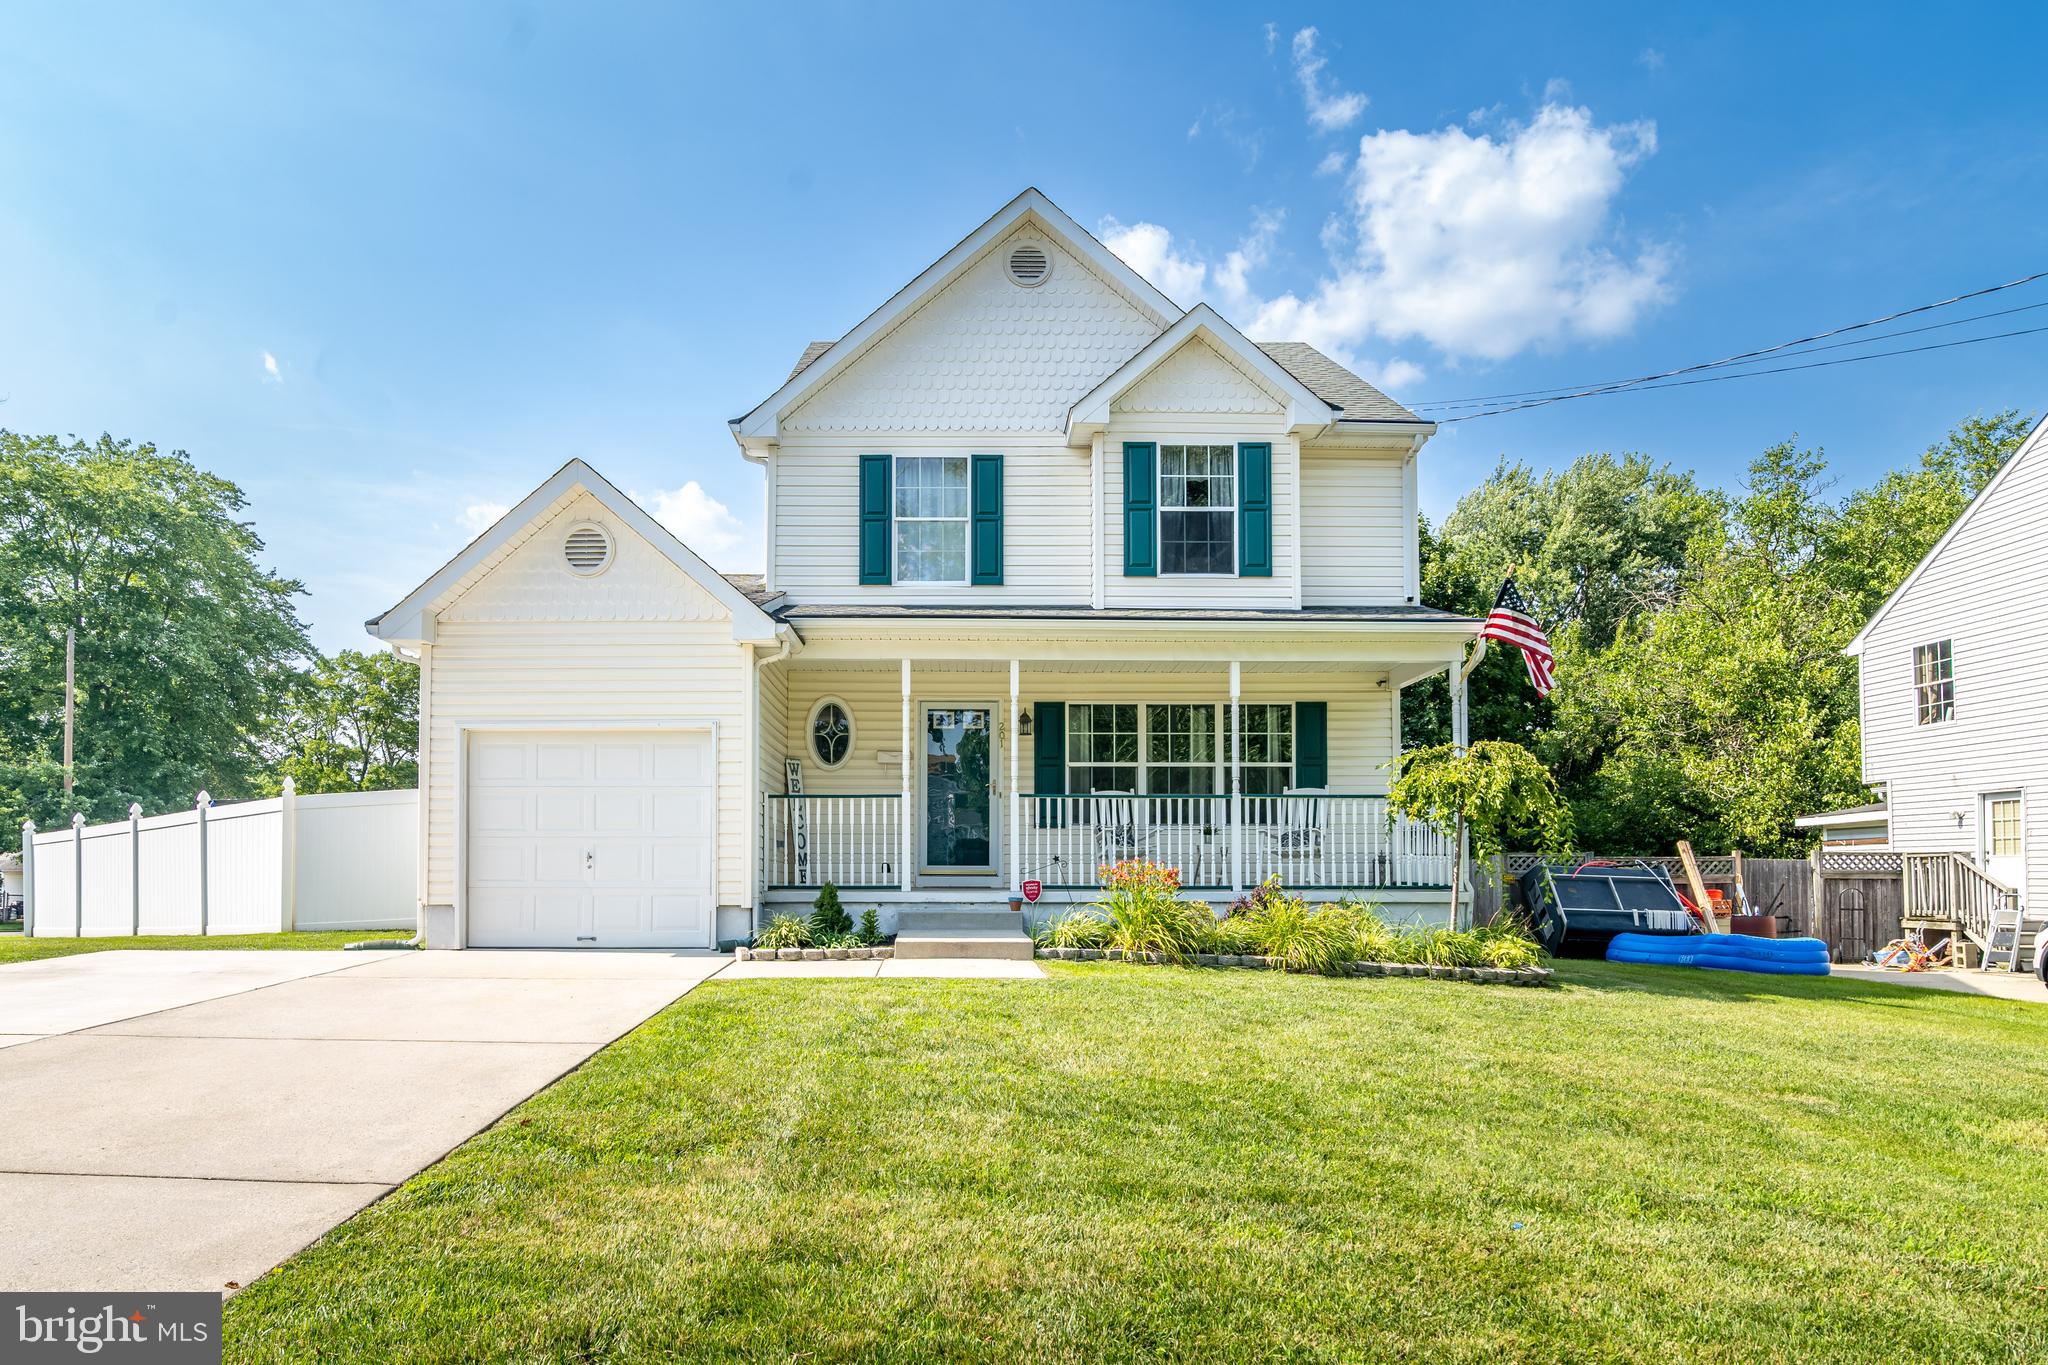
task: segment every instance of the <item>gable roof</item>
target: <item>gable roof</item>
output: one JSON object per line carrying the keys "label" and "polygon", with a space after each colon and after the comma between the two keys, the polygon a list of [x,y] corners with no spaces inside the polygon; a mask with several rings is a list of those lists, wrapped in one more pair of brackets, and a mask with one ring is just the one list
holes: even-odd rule
{"label": "gable roof", "polygon": [[2015,468],[2039,447],[2048,442],[2048,413],[2044,415],[1999,470],[1842,651],[1850,657],[1860,656],[1872,632],[1894,607],[1913,588],[1920,578],[1984,505],[1993,498]]}
{"label": "gable roof", "polygon": [[1256,346],[1333,407],[1342,408],[1342,422],[1399,423],[1419,423],[1423,420],[1374,386],[1305,342],[1258,342]]}
{"label": "gable roof", "polygon": [[729,424],[737,440],[777,438],[781,416],[795,408],[805,397],[844,370],[861,353],[948,284],[1023,220],[1032,220],[1081,258],[1163,328],[1182,316],[1182,310],[1035,188],[1026,189],[932,264],[845,335],[813,355],[809,349],[780,389]]}
{"label": "gable roof", "polygon": [[793,380],[837,343],[832,340],[822,340],[809,343],[791,370],[788,379]]}
{"label": "gable roof", "polygon": [[1339,412],[1271,356],[1253,344],[1204,302],[1195,306],[1072,406],[1067,417],[1068,443],[1085,443],[1089,434],[1108,425],[1112,403],[1193,338],[1199,337],[1235,358],[1242,367],[1259,378],[1285,401],[1289,426],[1327,425],[1336,420]]}
{"label": "gable roof", "polygon": [[589,494],[623,525],[629,527],[728,610],[736,639],[742,642],[766,642],[775,639],[776,624],[744,589],[715,571],[680,540],[584,461],[573,458],[392,608],[365,623],[367,631],[384,640],[410,642],[432,640],[432,624],[427,618],[433,602],[467,575],[523,540],[524,533],[569,495],[578,491]]}

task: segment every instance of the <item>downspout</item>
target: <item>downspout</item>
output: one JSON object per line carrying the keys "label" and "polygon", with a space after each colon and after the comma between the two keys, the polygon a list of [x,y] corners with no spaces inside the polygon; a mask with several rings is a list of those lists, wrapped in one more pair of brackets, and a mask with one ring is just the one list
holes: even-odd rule
{"label": "downspout", "polygon": [[761,856],[765,816],[763,803],[761,760],[760,707],[762,672],[767,666],[789,660],[801,639],[794,627],[778,622],[775,634],[780,643],[775,653],[755,656],[753,682],[749,711],[749,748],[747,768],[751,776],[747,787],[754,793],[750,806],[747,866],[750,898],[755,902],[753,912],[757,927],[761,916],[763,896]]}

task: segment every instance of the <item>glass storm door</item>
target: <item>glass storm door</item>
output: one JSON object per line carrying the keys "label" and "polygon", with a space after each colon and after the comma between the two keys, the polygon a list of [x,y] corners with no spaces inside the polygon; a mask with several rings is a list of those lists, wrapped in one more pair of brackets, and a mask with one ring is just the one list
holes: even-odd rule
{"label": "glass storm door", "polygon": [[992,836],[992,709],[987,707],[927,707],[923,709],[924,757],[924,866],[928,871],[990,873],[995,869]]}

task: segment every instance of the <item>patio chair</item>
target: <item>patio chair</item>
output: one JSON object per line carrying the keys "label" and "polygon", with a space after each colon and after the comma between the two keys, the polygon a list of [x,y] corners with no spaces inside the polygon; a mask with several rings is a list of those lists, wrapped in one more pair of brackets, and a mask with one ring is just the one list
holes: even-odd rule
{"label": "patio chair", "polygon": [[1287,789],[1281,802],[1278,822],[1267,830],[1276,856],[1313,859],[1321,856],[1323,845],[1323,799],[1328,794],[1324,788],[1304,789]]}
{"label": "patio chair", "polygon": [[1090,799],[1090,813],[1095,828],[1098,864],[1115,863],[1140,856],[1145,852],[1138,821],[1137,802],[1133,793],[1120,791],[1096,792]]}

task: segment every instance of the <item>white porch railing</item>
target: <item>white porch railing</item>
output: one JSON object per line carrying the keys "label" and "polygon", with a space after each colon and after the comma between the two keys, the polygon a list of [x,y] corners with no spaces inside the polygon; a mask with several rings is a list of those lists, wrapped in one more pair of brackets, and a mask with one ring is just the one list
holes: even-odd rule
{"label": "white porch railing", "polygon": [[[1244,797],[1243,861],[1237,884],[1247,888],[1275,875],[1290,889],[1319,890],[1447,886],[1453,873],[1453,840],[1433,827],[1390,813],[1384,796],[1295,795]],[[1020,866],[1024,877],[1057,889],[1086,889],[1098,886],[1100,865],[1138,857],[1180,869],[1182,885],[1191,890],[1226,891],[1232,886],[1232,799],[1226,796],[1097,795],[1024,795]]]}
{"label": "white porch railing", "polygon": [[882,794],[797,796],[773,795],[765,797],[761,828],[762,865],[769,889],[816,888],[829,881],[843,889],[899,889],[902,842],[902,799],[898,793]]}

